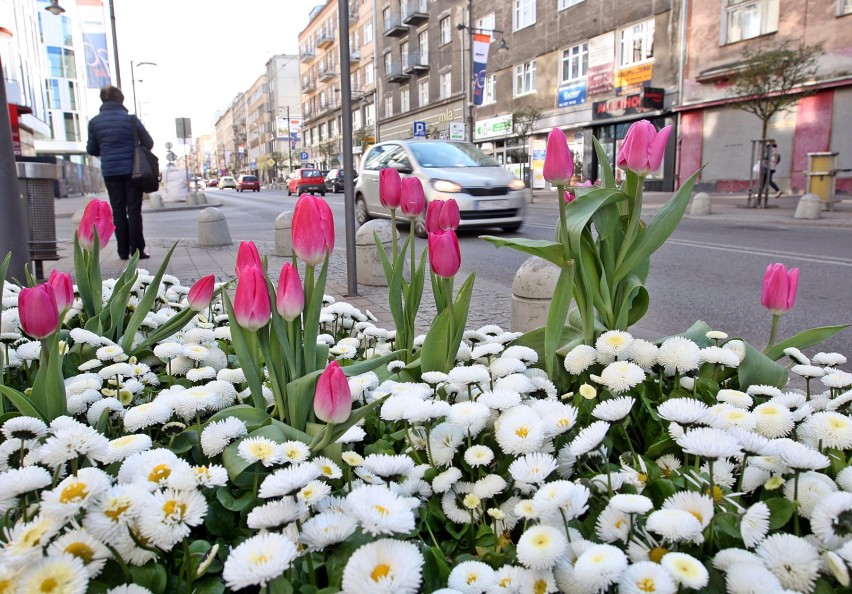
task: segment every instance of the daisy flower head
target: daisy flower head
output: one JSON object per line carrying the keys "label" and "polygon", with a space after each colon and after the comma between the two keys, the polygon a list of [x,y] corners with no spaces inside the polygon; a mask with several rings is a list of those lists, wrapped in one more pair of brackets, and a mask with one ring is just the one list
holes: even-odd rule
{"label": "daisy flower head", "polygon": [[730,389],[720,389],[716,396],[717,401],[748,410],[753,404],[753,398],[746,393],[738,390]]}
{"label": "daisy flower head", "polygon": [[827,367],[836,367],[844,364],[847,362],[847,358],[842,354],[834,352],[818,352],[812,359],[812,364]]}
{"label": "daisy flower head", "polygon": [[411,508],[402,498],[385,487],[368,485],[353,490],[347,495],[345,506],[347,510],[358,522],[364,531],[372,535],[399,533],[408,533],[414,529],[415,521]]}
{"label": "daisy flower head", "polygon": [[628,514],[643,514],[653,509],[653,503],[651,499],[643,495],[635,494],[616,494],[609,500],[609,506]]}
{"label": "daisy flower head", "polygon": [[676,440],[679,446],[687,453],[697,455],[703,458],[710,459],[728,458],[739,455],[741,451],[741,447],[738,441],[725,430],[701,427],[688,429],[683,436]]}
{"label": "daisy flower head", "polygon": [[538,484],[543,483],[550,474],[556,469],[557,463],[555,458],[549,454],[536,452],[518,458],[509,465],[509,472],[511,476],[516,482],[528,484]]}
{"label": "daisy flower head", "polygon": [[482,445],[475,445],[465,450],[464,457],[466,463],[472,467],[488,465],[494,458],[494,453],[489,447]]}
{"label": "daisy flower head", "polygon": [[677,585],[669,572],[659,564],[649,561],[644,561],[634,564],[627,568],[623,574],[619,586],[619,594],[646,594],[650,592],[656,594],[674,594],[677,590]]}
{"label": "daisy flower head", "polygon": [[634,339],[624,355],[644,370],[649,370],[656,365],[658,361],[659,349],[656,345],[648,341],[641,339]]}
{"label": "daisy flower head", "polygon": [[206,499],[199,491],[192,489],[186,490],[166,489],[152,494],[143,499],[137,523],[140,532],[149,543],[165,550],[169,550],[190,534],[191,529],[204,521],[208,507]]}
{"label": "daisy flower head", "polygon": [[568,352],[563,363],[566,370],[569,374],[575,375],[579,375],[584,372],[593,364],[597,361],[597,352],[594,347],[586,345],[578,345]]}
{"label": "daisy flower head", "polygon": [[48,552],[55,556],[68,555],[80,559],[83,563],[89,578],[94,578],[100,573],[107,561],[111,556],[109,549],[101,542],[82,528],[75,528],[66,532],[53,541],[48,548]]}
{"label": "daisy flower head", "polygon": [[41,489],[51,484],[52,480],[52,474],[45,469],[36,465],[33,465],[20,468],[12,468],[4,472],[0,473],[0,501],[5,500],[9,500],[30,492]]}
{"label": "daisy flower head", "polygon": [[771,513],[769,507],[764,502],[759,501],[748,508],[744,514],[740,517],[740,531],[743,541],[747,548],[753,548],[765,538],[769,530]]}
{"label": "daisy flower head", "polygon": [[632,408],[635,403],[635,399],[628,396],[623,396],[599,402],[592,411],[592,416],[599,419],[612,423],[620,421],[628,415],[629,415]]}
{"label": "daisy flower head", "polygon": [[254,530],[269,530],[283,526],[300,519],[307,514],[308,509],[304,503],[295,499],[289,495],[283,498],[271,501],[253,508],[247,517],[247,523],[248,527]]}
{"label": "daisy flower head", "polygon": [[339,466],[335,462],[324,456],[319,456],[313,459],[313,463],[319,468],[321,475],[330,480],[338,479],[342,477],[342,472]]}
{"label": "daisy flower head", "polygon": [[538,525],[527,528],[520,538],[517,544],[517,552],[518,560],[530,569],[536,570],[551,569],[562,556],[567,552],[568,542],[563,530],[547,525]]}
{"label": "daisy flower head", "polygon": [[485,404],[473,401],[466,401],[453,404],[447,416],[447,421],[464,429],[466,433],[475,436],[484,429],[490,415],[491,411]]}
{"label": "daisy flower head", "polygon": [[343,573],[342,589],[344,594],[360,594],[365,592],[395,594],[417,594],[422,578],[422,567],[425,561],[416,546],[407,542],[391,539],[381,539],[374,542],[363,545],[355,551],[349,559]]}
{"label": "daisy flower head", "polygon": [[612,543],[618,541],[627,541],[632,527],[631,516],[609,505],[603,509],[597,519],[595,527],[595,533],[600,540],[607,543]]}
{"label": "daisy flower head", "polygon": [[665,340],[659,349],[658,356],[658,363],[664,366],[666,373],[670,375],[692,371],[699,367],[701,359],[701,350],[696,343],[684,337],[678,336],[674,336]]}
{"label": "daisy flower head", "polygon": [[204,429],[201,434],[201,446],[206,456],[211,457],[221,454],[230,442],[236,439],[247,435],[247,428],[244,422],[236,417],[227,417],[227,418],[209,423]]}
{"label": "daisy flower head", "polygon": [[829,466],[830,462],[829,458],[818,451],[799,442],[787,438],[775,439],[774,442],[778,456],[785,465],[791,468],[799,470],[818,470]]}
{"label": "daisy flower head", "polygon": [[712,346],[701,349],[700,356],[702,361],[711,364],[716,364],[731,368],[738,367],[741,361],[736,352],[722,347]]}
{"label": "daisy flower head", "polygon": [[821,411],[811,415],[797,427],[797,436],[803,442],[812,446],[834,448],[845,450],[852,448],[852,420],[846,415],[832,411]]}
{"label": "daisy flower head", "polygon": [[111,477],[99,468],[90,467],[79,469],[75,475],[69,475],[53,489],[42,493],[42,511],[56,518],[70,519],[111,486]]}
{"label": "daisy flower head", "polygon": [[453,589],[464,594],[481,594],[492,592],[496,582],[496,573],[491,567],[480,561],[472,561],[464,561],[455,566],[450,573],[448,580],[448,586]]}
{"label": "daisy flower head", "polygon": [[539,415],[542,420],[545,424],[545,432],[548,437],[552,437],[566,432],[575,426],[578,414],[578,410],[574,406],[555,400],[545,400],[535,399],[530,401],[530,405]]}
{"label": "daisy flower head", "polygon": [[661,536],[665,540],[672,543],[702,540],[702,526],[700,521],[689,512],[681,509],[663,509],[652,512],[648,517],[646,523],[646,529]]}
{"label": "daisy flower head", "polygon": [[760,543],[755,552],[765,565],[778,579],[785,588],[801,592],[808,592],[812,591],[820,570],[820,562],[818,550],[806,540],[791,534],[779,533],[769,536]]}
{"label": "daisy flower head", "polygon": [[251,537],[232,549],[225,563],[222,576],[230,589],[239,589],[251,586],[263,586],[282,574],[289,568],[291,563],[298,555],[297,549],[293,541],[283,534],[272,532],[264,532]]}
{"label": "daisy flower head", "polygon": [[331,486],[324,482],[319,480],[312,480],[299,490],[296,494],[298,500],[313,508],[321,501],[331,493]]}
{"label": "daisy flower head", "polygon": [[12,417],[4,423],[2,427],[2,433],[6,439],[19,439],[25,441],[39,438],[43,436],[47,433],[47,425],[42,421],[33,417],[26,416]]}
{"label": "daisy flower head", "polygon": [[605,590],[615,583],[621,580],[623,572],[627,569],[628,563],[626,555],[617,547],[605,544],[597,544],[591,546],[579,556],[574,565],[574,578],[583,589],[588,592],[599,592]]}
{"label": "daisy flower head", "polygon": [[625,392],[639,384],[645,380],[645,373],[639,365],[628,361],[616,361],[606,366],[601,374],[602,383],[612,392],[617,394]]}
{"label": "daisy flower head", "polygon": [[173,409],[158,398],[153,401],[134,406],[125,410],[123,421],[125,430],[132,433],[151,426],[157,425],[161,425],[169,421],[173,414]]}
{"label": "daisy flower head", "polygon": [[414,462],[409,456],[402,454],[398,455],[380,454],[370,454],[364,459],[363,466],[371,472],[383,478],[392,477],[400,477],[410,475],[414,470],[415,466]]}
{"label": "daisy flower head", "polygon": [[837,486],[825,473],[809,471],[800,473],[798,480],[798,491],[796,487],[796,481],[791,479],[784,484],[783,493],[786,498],[791,501],[795,499],[798,503],[797,510],[800,516],[810,519],[812,513],[818,504],[830,494],[837,491]]}
{"label": "daisy flower head", "polygon": [[704,422],[708,413],[708,407],[704,402],[690,397],[682,397],[678,398],[671,398],[665,401],[658,406],[657,412],[661,418],[670,421],[684,425],[690,425]]}
{"label": "daisy flower head", "polygon": [[666,499],[663,503],[661,509],[676,509],[688,512],[700,522],[702,529],[708,525],[714,514],[714,501],[710,496],[694,491],[678,491]]}
{"label": "daisy flower head", "polygon": [[79,558],[66,554],[46,556],[42,558],[32,566],[26,569],[18,579],[18,592],[27,593],[43,593],[82,594],[86,592],[89,580],[84,564]]}
{"label": "daisy flower head", "polygon": [[247,437],[240,442],[238,448],[238,454],[244,460],[250,463],[262,463],[266,468],[283,462],[285,458],[280,444],[261,436]]}
{"label": "daisy flower head", "polygon": [[685,553],[671,552],[664,555],[660,563],[665,570],[672,576],[677,583],[691,589],[700,589],[706,586],[709,581],[709,574],[705,566],[694,557]]}
{"label": "daisy flower head", "polygon": [[752,412],[756,421],[755,431],[761,435],[770,439],[774,438],[785,437],[791,432],[795,424],[793,415],[787,407],[779,403],[772,401],[767,401],[755,407]]}
{"label": "daisy flower head", "polygon": [[546,437],[544,425],[539,415],[531,408],[527,406],[518,406],[503,413],[497,421],[495,436],[499,446],[504,454],[520,455],[540,451]]}
{"label": "daisy flower head", "polygon": [[848,526],[848,520],[844,520],[852,515],[852,493],[840,491],[827,494],[816,503],[810,515],[810,522],[812,531],[826,547],[836,549],[852,539],[852,533],[844,526]]}
{"label": "daisy flower head", "polygon": [[292,465],[275,471],[264,479],[259,488],[258,497],[266,499],[288,495],[303,487],[313,480],[319,477],[321,472],[318,466],[311,462],[306,462]]}
{"label": "daisy flower head", "polygon": [[603,441],[611,425],[604,421],[596,421],[583,428],[570,444],[570,451],[575,457],[579,457],[597,449]]}
{"label": "daisy flower head", "polygon": [[595,347],[599,355],[599,359],[603,361],[612,361],[617,359],[627,351],[634,341],[632,335],[624,331],[616,330],[613,330],[602,333],[595,343]]}
{"label": "daisy flower head", "polygon": [[587,487],[567,480],[557,480],[543,484],[534,495],[532,501],[533,516],[537,517],[548,518],[552,516],[560,522],[564,520],[569,521],[583,514],[588,508],[588,501],[591,493]]}

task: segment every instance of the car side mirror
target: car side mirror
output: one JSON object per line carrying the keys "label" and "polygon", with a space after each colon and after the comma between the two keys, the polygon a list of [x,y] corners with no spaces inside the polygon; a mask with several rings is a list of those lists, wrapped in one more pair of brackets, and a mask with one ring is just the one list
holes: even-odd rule
{"label": "car side mirror", "polygon": [[397,170],[400,174],[410,174],[414,171],[409,166],[403,163],[399,162],[390,162],[390,167]]}

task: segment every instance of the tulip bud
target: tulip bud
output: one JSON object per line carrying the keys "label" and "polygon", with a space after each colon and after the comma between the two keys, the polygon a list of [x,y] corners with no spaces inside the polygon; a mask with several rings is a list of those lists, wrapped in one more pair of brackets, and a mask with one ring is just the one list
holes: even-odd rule
{"label": "tulip bud", "polygon": [[276,308],[279,314],[287,321],[293,321],[301,314],[304,308],[304,292],[297,268],[287,261],[282,267],[279,278],[277,290]]}
{"label": "tulip bud", "polygon": [[256,331],[268,323],[271,313],[271,306],[266,277],[259,266],[249,266],[243,269],[238,279],[234,302],[234,314],[238,325],[252,331]]}
{"label": "tulip bud", "polygon": [[86,206],[77,230],[77,237],[82,249],[91,250],[94,244],[94,234],[97,233],[100,248],[107,244],[115,230],[112,211],[110,205],[106,201],[96,200],[91,200]]}
{"label": "tulip bud", "polygon": [[187,300],[191,309],[199,312],[204,310],[210,304],[214,290],[215,280],[215,276],[211,274],[199,279],[191,288],[187,296]]}
{"label": "tulip bud", "polygon": [[426,232],[429,233],[440,230],[439,219],[443,205],[441,201],[435,200],[428,203],[426,210],[425,221]]}
{"label": "tulip bud", "polygon": [[672,129],[671,125],[663,127],[658,133],[653,124],[647,120],[640,120],[630,126],[619,150],[617,158],[617,166],[624,170],[629,170],[643,176],[660,168],[665,151],[667,141]]}
{"label": "tulip bud", "polygon": [[446,278],[453,277],[458,271],[460,267],[461,261],[460,249],[457,237],[454,231],[450,230],[440,230],[428,234],[428,249],[430,265],[433,272],[438,276]]}
{"label": "tulip bud", "polygon": [[422,183],[417,177],[409,177],[401,180],[401,193],[400,206],[403,214],[409,217],[414,218],[420,215],[426,207],[425,195],[423,190]]}
{"label": "tulip bud", "polygon": [[763,306],[774,314],[781,314],[791,309],[794,304],[797,292],[799,273],[798,267],[789,270],[782,264],[776,263],[768,265],[763,280],[761,302]]}
{"label": "tulip bud", "polygon": [[54,291],[48,284],[42,284],[35,287],[21,289],[18,300],[18,308],[21,327],[26,334],[35,339],[41,340],[53,334],[59,326],[59,312]]}
{"label": "tulip bud", "polygon": [[460,223],[460,214],[457,202],[453,198],[445,201],[433,201],[428,203],[426,210],[426,228],[427,232],[431,232],[439,230],[456,230]]}
{"label": "tulip bud", "polygon": [[250,266],[256,266],[262,269],[262,259],[261,259],[257,248],[253,241],[241,241],[239,247],[236,262],[235,272],[238,277],[240,276],[242,270]]}
{"label": "tulip bud", "polygon": [[381,204],[386,208],[398,208],[400,205],[401,179],[399,172],[393,168],[382,168],[379,173],[379,196]]}
{"label": "tulip bud", "polygon": [[300,259],[310,266],[315,266],[323,262],[327,254],[333,250],[334,244],[334,226],[332,212],[325,200],[308,194],[302,194],[297,201],[294,211],[291,226],[293,250]]}
{"label": "tulip bud", "polygon": [[72,305],[74,298],[74,292],[73,285],[70,273],[61,273],[54,269],[50,273],[47,283],[53,291],[56,299],[57,307],[58,311],[63,311]]}
{"label": "tulip bud", "polygon": [[317,418],[327,423],[341,423],[349,418],[352,408],[352,396],[348,381],[337,361],[332,361],[320,376],[317,382],[314,401],[314,411]]}
{"label": "tulip bud", "polygon": [[543,178],[552,184],[568,184],[574,172],[574,163],[573,156],[567,142],[566,136],[562,130],[558,128],[553,128],[549,134],[546,147],[545,159],[543,167]]}

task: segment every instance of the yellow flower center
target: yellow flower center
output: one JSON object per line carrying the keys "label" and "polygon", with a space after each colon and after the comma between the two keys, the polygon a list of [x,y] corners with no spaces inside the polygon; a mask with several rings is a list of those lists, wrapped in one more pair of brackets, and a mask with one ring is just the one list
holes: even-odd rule
{"label": "yellow flower center", "polygon": [[80,559],[83,563],[87,565],[92,562],[94,555],[94,550],[86,544],[82,542],[75,542],[70,544],[65,548],[65,552]]}
{"label": "yellow flower center", "polygon": [[390,567],[386,564],[378,564],[371,573],[371,577],[374,582],[378,582],[379,580],[388,576],[390,572]]}
{"label": "yellow flower center", "polygon": [[56,579],[52,578],[43,579],[40,585],[39,590],[41,592],[49,593],[57,590],[59,585]]}
{"label": "yellow flower center", "polygon": [[256,553],[252,555],[251,554],[250,559],[253,565],[260,565],[265,563],[268,561],[268,557],[262,553]]}
{"label": "yellow flower center", "polygon": [[185,516],[186,512],[186,504],[180,502],[175,500],[169,500],[163,504],[162,508],[166,515],[170,517],[176,514],[180,520]]}
{"label": "yellow flower center", "polygon": [[646,578],[639,581],[637,584],[638,589],[644,592],[655,592],[656,588],[655,584],[652,578]]}
{"label": "yellow flower center", "polygon": [[474,573],[470,573],[472,574],[468,574],[466,581],[467,584],[470,585],[476,583],[478,580],[478,575]]}
{"label": "yellow flower center", "polygon": [[59,499],[61,503],[65,504],[82,500],[88,495],[88,492],[86,483],[77,481],[79,482],[72,482],[62,490]]}
{"label": "yellow flower center", "polygon": [[516,434],[518,437],[525,438],[527,437],[529,433],[529,429],[525,427],[522,427],[516,430]]}
{"label": "yellow flower center", "polygon": [[841,429],[845,429],[848,424],[846,420],[838,417],[832,417],[828,419],[828,424],[830,428],[834,430]]}
{"label": "yellow flower center", "polygon": [[269,444],[261,442],[256,442],[251,444],[250,451],[251,455],[260,460],[264,460],[270,456],[272,452],[272,448]]}
{"label": "yellow flower center", "polygon": [[383,517],[387,516],[389,514],[389,510],[386,508],[382,506],[378,505],[374,505],[373,508],[375,510]]}
{"label": "yellow flower center", "polygon": [[546,580],[539,579],[534,582],[534,594],[547,594],[547,584]]}
{"label": "yellow flower center", "polygon": [[[690,514],[691,514],[700,522],[698,523],[703,523],[703,518],[701,514],[696,511],[692,510],[688,510]],[[708,493],[709,495],[709,490]]]}
{"label": "yellow flower center", "polygon": [[557,425],[561,428],[569,428],[571,425],[571,420],[568,418],[561,418],[557,423]]}
{"label": "yellow flower center", "polygon": [[104,512],[105,515],[115,522],[130,508],[130,504],[125,502],[114,501],[109,509]]}
{"label": "yellow flower center", "polygon": [[649,558],[652,562],[656,563],[660,563],[662,559],[669,551],[662,547],[653,547],[649,552]]}
{"label": "yellow flower center", "polygon": [[512,582],[511,578],[507,577],[506,577],[501,580],[500,580],[499,584],[501,588],[506,588],[510,586]]}
{"label": "yellow flower center", "polygon": [[543,547],[549,545],[549,538],[543,534],[538,534],[533,540],[533,545],[537,547]]}
{"label": "yellow flower center", "polygon": [[113,441],[113,445],[116,447],[123,447],[131,444],[138,438],[134,435],[129,435],[122,437],[118,438]]}
{"label": "yellow flower center", "polygon": [[321,468],[321,471],[326,475],[330,475],[332,474],[332,470],[330,466],[326,465]]}
{"label": "yellow flower center", "polygon": [[[713,491],[712,496],[709,488],[705,490],[705,494],[712,497],[716,503],[720,502],[723,496],[723,490],[717,485],[713,485]],[[699,516],[699,522],[701,519]],[[692,514],[697,516],[696,514]]]}
{"label": "yellow flower center", "polygon": [[148,476],[148,481],[155,483],[160,483],[168,479],[171,473],[171,469],[168,465],[164,464],[159,464],[152,469]]}

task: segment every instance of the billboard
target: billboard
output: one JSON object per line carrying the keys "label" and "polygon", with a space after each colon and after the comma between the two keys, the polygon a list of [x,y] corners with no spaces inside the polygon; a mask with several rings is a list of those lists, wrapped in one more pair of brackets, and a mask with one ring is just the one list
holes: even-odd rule
{"label": "billboard", "polygon": [[78,10],[80,18],[86,65],[87,88],[98,89],[111,84],[110,65],[110,56],[107,47],[107,39],[104,18],[103,4],[101,0],[77,0]]}
{"label": "billboard", "polygon": [[491,39],[489,34],[478,33],[473,35],[473,103],[477,106],[482,105],[484,94],[484,87],[488,54]]}

